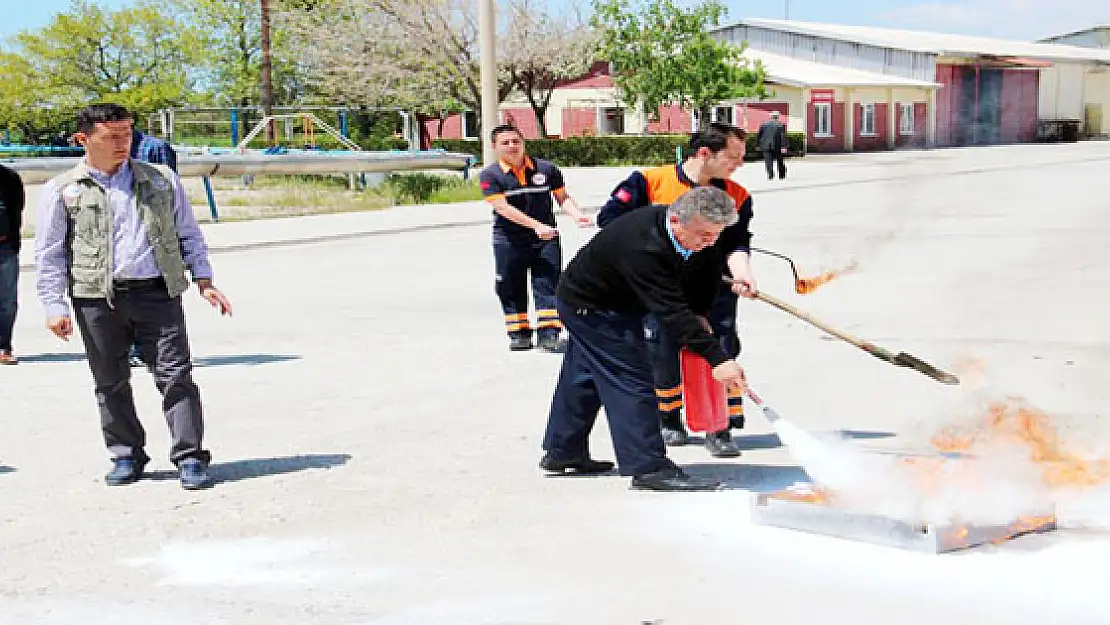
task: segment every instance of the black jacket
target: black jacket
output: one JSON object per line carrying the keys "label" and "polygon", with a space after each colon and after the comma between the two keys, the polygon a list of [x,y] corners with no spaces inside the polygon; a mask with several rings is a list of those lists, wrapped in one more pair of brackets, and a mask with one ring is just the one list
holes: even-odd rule
{"label": "black jacket", "polygon": [[572,307],[639,315],[652,314],[659,319],[664,328],[679,344],[704,357],[715,367],[729,359],[718,343],[695,316],[706,316],[716,297],[721,279],[720,251],[713,245],[684,260],[675,248],[666,229],[667,206],[653,206],[630,212],[600,231],[581,249],[563,272],[557,290],[558,299]]}
{"label": "black jacket", "polygon": [[0,164],[0,239],[0,246],[19,252],[21,244],[22,213],[25,201],[25,194],[22,180],[17,172]]}
{"label": "black jacket", "polygon": [[788,147],[785,125],[781,122],[777,122],[773,120],[768,120],[761,125],[758,131],[757,144],[760,151],[765,153],[771,151],[777,154],[784,148]]}

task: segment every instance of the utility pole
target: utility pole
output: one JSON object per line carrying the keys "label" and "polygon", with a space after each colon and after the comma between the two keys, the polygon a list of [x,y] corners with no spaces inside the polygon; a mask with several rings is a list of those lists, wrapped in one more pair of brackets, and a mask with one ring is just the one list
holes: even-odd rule
{"label": "utility pole", "polygon": [[497,161],[489,133],[498,123],[498,84],[496,50],[496,9],[495,0],[479,0],[480,73],[481,91],[481,134],[480,138],[483,148],[483,166],[491,165]]}
{"label": "utility pole", "polygon": [[785,19],[788,20],[790,19],[790,0],[784,0],[785,6]]}
{"label": "utility pole", "polygon": [[[264,116],[272,115],[273,99],[271,49],[270,14],[270,0],[260,0],[261,18],[261,37],[262,59],[261,75],[262,89],[262,107]],[[272,146],[275,142],[275,137],[273,120],[269,120],[266,127],[266,139],[268,144]]]}

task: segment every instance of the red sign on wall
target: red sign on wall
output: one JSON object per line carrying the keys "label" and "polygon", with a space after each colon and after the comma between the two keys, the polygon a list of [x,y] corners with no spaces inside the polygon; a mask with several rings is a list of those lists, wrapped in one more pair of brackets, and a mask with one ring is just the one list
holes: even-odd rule
{"label": "red sign on wall", "polygon": [[811,92],[811,101],[814,103],[834,103],[834,95],[835,91],[832,89],[813,89]]}

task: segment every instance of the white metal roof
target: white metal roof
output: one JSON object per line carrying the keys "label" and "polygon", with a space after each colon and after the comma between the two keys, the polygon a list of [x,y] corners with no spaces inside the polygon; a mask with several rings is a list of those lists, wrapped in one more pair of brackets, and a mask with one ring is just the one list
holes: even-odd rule
{"label": "white metal roof", "polygon": [[[883,47],[952,56],[971,55],[988,55],[1004,57],[1020,57],[1046,60],[1084,62],[1110,62],[1110,50],[1104,50],[1064,45],[1025,42],[959,35],[953,35],[906,30],[766,19],[743,19],[733,24],[797,33]],[[714,30],[724,30],[730,26],[723,26]]]}
{"label": "white metal roof", "polygon": [[886,88],[890,87],[933,88],[941,86],[936,83],[898,76],[882,74],[855,69],[843,68],[831,65],[796,59],[749,49],[744,54],[747,58],[760,60],[764,66],[767,79],[776,83],[800,87],[869,87]]}
{"label": "white metal roof", "polygon": [[1081,29],[1067,32],[1039,39],[1038,42],[1043,43],[1051,43],[1058,40],[1079,35],[1084,35],[1089,33],[1110,32],[1110,23],[1104,24],[1097,24],[1091,27]]}

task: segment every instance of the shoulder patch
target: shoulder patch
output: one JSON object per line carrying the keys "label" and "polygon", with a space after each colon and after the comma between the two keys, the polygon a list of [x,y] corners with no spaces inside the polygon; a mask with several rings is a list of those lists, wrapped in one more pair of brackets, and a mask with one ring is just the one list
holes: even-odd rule
{"label": "shoulder patch", "polygon": [[544,185],[547,181],[547,177],[542,173],[535,173],[532,178],[532,183],[538,186]]}
{"label": "shoulder patch", "polygon": [[622,187],[618,189],[614,196],[617,200],[623,203],[629,202],[632,198],[631,193],[626,189]]}
{"label": "shoulder patch", "polygon": [[63,188],[61,192],[61,197],[64,203],[68,206],[76,204],[79,200],[83,192],[82,187],[76,183],[70,183]]}

